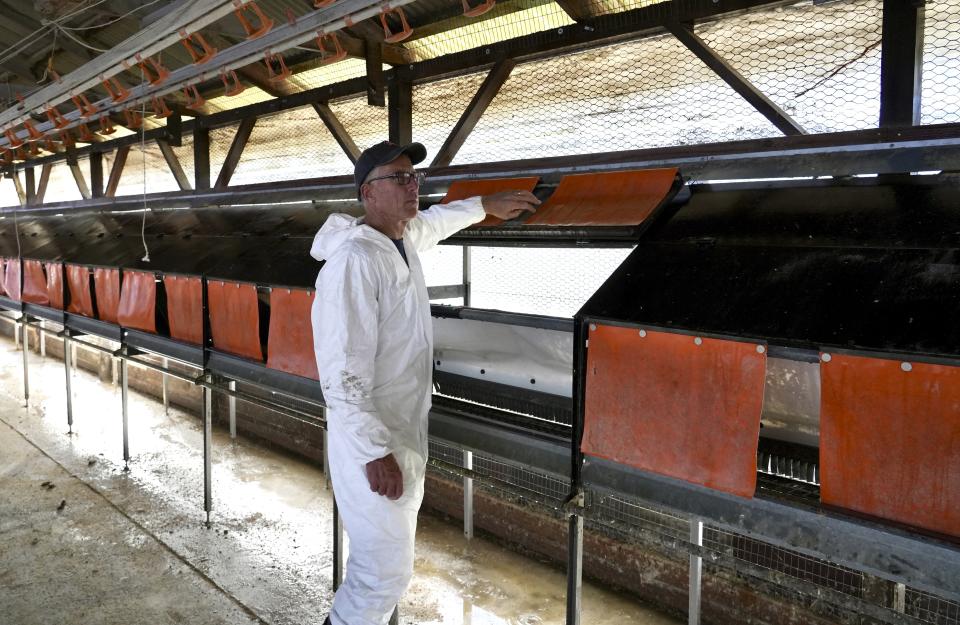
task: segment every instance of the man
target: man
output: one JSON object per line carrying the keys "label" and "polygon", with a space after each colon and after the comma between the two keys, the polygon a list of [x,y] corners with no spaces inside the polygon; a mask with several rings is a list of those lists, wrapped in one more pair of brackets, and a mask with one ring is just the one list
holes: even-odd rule
{"label": "man", "polygon": [[312,317],[317,364],[327,408],[329,464],[336,500],[350,543],[345,580],[337,592],[327,622],[336,625],[382,625],[387,622],[412,576],[417,514],[422,500],[427,453],[427,421],[432,389],[432,324],[427,291],[418,255],[450,235],[483,219],[487,213],[507,220],[534,209],[539,202],[530,192],[511,192],[467,199],[418,211],[420,176],[412,167],[426,158],[426,148],[418,143],[402,146],[383,141],[363,152],[355,165],[355,186],[366,213],[361,219],[342,214],[331,215],[316,236],[310,255],[325,262],[317,278]]}

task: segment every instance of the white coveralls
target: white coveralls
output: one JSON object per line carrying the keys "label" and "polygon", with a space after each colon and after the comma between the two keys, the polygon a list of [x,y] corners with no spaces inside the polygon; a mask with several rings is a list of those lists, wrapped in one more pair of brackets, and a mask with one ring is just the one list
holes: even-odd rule
{"label": "white coveralls", "polygon": [[[318,275],[312,314],[316,359],[327,410],[329,463],[336,500],[350,543],[345,579],[335,596],[330,616],[333,625],[384,625],[412,578],[417,514],[422,500],[427,455],[428,413],[431,404],[433,339],[429,300],[418,255],[454,233],[483,219],[485,215],[479,196],[423,210],[407,224],[403,240],[409,268],[389,237],[346,214],[332,214],[315,237],[310,255],[325,262]],[[370,490],[365,464],[393,453],[403,474],[403,495],[395,502]]]}

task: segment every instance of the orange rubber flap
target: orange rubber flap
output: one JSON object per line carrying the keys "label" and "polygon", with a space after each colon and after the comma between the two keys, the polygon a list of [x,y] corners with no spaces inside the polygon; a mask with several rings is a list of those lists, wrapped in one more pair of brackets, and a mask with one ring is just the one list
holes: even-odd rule
{"label": "orange rubber flap", "polygon": [[[465,180],[453,182],[448,189],[447,193],[440,203],[444,204],[454,201],[477,196],[482,196],[505,191],[533,191],[540,177],[532,177],[476,180]],[[485,219],[471,227],[494,226],[503,223],[503,220],[489,214]]]}
{"label": "orange rubber flap", "polygon": [[63,287],[63,266],[59,263],[53,262],[45,263],[47,280],[46,289],[50,307],[63,310],[63,300],[64,296]]}
{"label": "orange rubber flap", "polygon": [[121,326],[156,333],[156,286],[155,277],[152,272],[132,271],[124,271],[124,276],[118,310],[118,321]]}
{"label": "orange rubber flap", "polygon": [[584,453],[659,474],[670,476],[744,497],[753,497],[756,483],[756,458],[765,379],[766,351],[762,345],[619,327],[593,326],[589,338],[585,402],[585,427],[582,445]]}
{"label": "orange rubber flap", "polygon": [[255,285],[231,282],[207,281],[207,289],[211,333],[214,347],[222,351],[257,360],[263,360],[259,329],[259,315],[257,294]]}
{"label": "orange rubber flap", "polygon": [[203,344],[202,288],[201,278],[180,276],[163,276],[167,302],[167,311],[171,337],[176,339],[195,344]]}
{"label": "orange rubber flap", "polygon": [[960,367],[831,354],[829,361],[821,363],[821,417],[820,434],[821,498],[824,503],[960,538]]}
{"label": "orange rubber flap", "polygon": [[118,310],[120,294],[120,274],[117,268],[94,268],[94,279],[98,318],[107,322],[118,323]]}
{"label": "orange rubber flap", "polygon": [[70,301],[67,310],[70,313],[80,314],[89,317],[93,317],[93,306],[89,283],[89,270],[86,266],[72,265],[67,264],[66,267]]}
{"label": "orange rubber flap", "polygon": [[563,177],[556,190],[523,225],[580,226],[631,226],[641,224],[664,199],[674,184],[678,168],[656,169],[567,175]]}
{"label": "orange rubber flap", "polygon": [[270,317],[267,356],[267,367],[308,378],[319,380],[315,356],[311,317],[311,309],[314,297],[314,292],[297,289],[275,288],[270,292]]}
{"label": "orange rubber flap", "polygon": [[47,281],[41,262],[36,260],[24,260],[24,270],[23,301],[39,305],[45,306],[49,305],[49,299],[47,293]]}
{"label": "orange rubber flap", "polygon": [[20,300],[20,261],[17,259],[7,259],[4,278],[4,288],[8,296],[14,300]]}

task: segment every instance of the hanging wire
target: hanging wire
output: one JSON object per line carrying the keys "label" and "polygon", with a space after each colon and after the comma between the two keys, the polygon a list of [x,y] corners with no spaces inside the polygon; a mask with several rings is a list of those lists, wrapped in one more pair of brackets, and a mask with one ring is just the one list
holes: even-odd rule
{"label": "hanging wire", "polygon": [[108,50],[91,45],[70,32],[68,30],[56,23],[53,23],[54,31],[54,36],[56,37],[57,32],[61,32],[66,36],[81,46],[100,53],[107,52]]}
{"label": "hanging wire", "polygon": [[[146,105],[146,99],[141,102],[140,144],[142,168],[142,193],[143,207],[141,229],[141,238],[145,253],[142,259],[143,262],[150,262],[149,250],[147,244],[145,236],[145,228],[147,212],[146,192],[147,194],[146,171],[145,129]],[[141,68],[142,83],[146,83],[145,69]]]}
{"label": "hanging wire", "polygon": [[49,73],[53,67],[53,61],[56,49],[57,34],[57,30],[55,28],[54,33],[53,42],[50,49],[50,54],[47,61],[44,71],[41,77],[37,82],[37,84],[43,83],[47,78]]}
{"label": "hanging wire", "polygon": [[152,0],[135,8],[126,13],[106,22],[89,26],[79,27],[72,27],[60,26],[60,28],[72,31],[83,31],[102,28],[117,22],[127,17],[140,10],[160,2],[160,0]]}

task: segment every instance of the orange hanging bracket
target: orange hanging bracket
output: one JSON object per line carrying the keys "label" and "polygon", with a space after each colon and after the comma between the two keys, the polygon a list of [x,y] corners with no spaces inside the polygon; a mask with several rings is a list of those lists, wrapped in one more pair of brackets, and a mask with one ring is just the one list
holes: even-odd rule
{"label": "orange hanging bracket", "polygon": [[17,148],[21,146],[23,142],[16,134],[12,129],[8,129],[3,132],[8,140],[8,141],[11,148]]}
{"label": "orange hanging bracket", "polygon": [[40,150],[38,146],[36,141],[32,141],[27,144],[28,148],[27,149],[27,155],[32,157],[39,156]]}
{"label": "orange hanging bracket", "polygon": [[[330,33],[322,34],[318,33],[316,40],[321,56],[320,64],[325,65],[334,63],[346,58],[347,53],[341,45],[338,36],[334,31]],[[328,48],[326,42],[332,41],[332,49]]]}
{"label": "orange hanging bracket", "polygon": [[76,142],[72,134],[68,129],[65,129],[60,132],[61,141],[65,148],[72,149],[76,146]]}
{"label": "orange hanging bracket", "polygon": [[194,64],[204,64],[213,58],[217,54],[217,49],[212,47],[199,32],[189,34],[184,30],[180,30],[181,42],[187,50],[191,56]]}
{"label": "orange hanging bracket", "polygon": [[69,125],[69,122],[57,108],[53,107],[46,108],[46,114],[51,123],[58,129],[61,129]]}
{"label": "orange hanging bracket", "polygon": [[188,108],[195,108],[202,107],[206,102],[206,101],[199,92],[196,85],[188,85],[182,89],[186,100],[185,106]]}
{"label": "orange hanging bracket", "polygon": [[[234,0],[235,11],[234,12],[238,20],[245,31],[248,39],[256,39],[268,33],[272,28],[274,24],[273,20],[266,16],[254,1],[244,3],[239,0]],[[254,26],[244,13],[246,11],[251,11],[259,24],[258,28]]]}
{"label": "orange hanging bracket", "polygon": [[140,62],[139,65],[143,73],[145,78],[150,84],[155,86],[161,84],[169,77],[170,73],[168,69],[163,66],[160,62],[151,57]]}
{"label": "orange hanging bracket", "polygon": [[124,126],[125,124],[128,128],[137,129],[143,125],[143,116],[133,109],[125,109],[123,113],[125,121]]}
{"label": "orange hanging bracket", "polygon": [[114,102],[121,102],[127,99],[131,93],[115,78],[110,78],[102,80],[102,85],[108,93]]}
{"label": "orange hanging bracket", "polygon": [[225,96],[234,96],[238,95],[244,91],[245,87],[239,80],[235,71],[230,69],[229,73],[221,70],[220,75],[225,88]]}
{"label": "orange hanging bracket", "polygon": [[314,7],[318,9],[324,8],[333,4],[337,0],[314,0]]}
{"label": "orange hanging bracket", "polygon": [[468,2],[468,0],[461,0],[463,8],[463,14],[468,17],[477,17],[486,13],[492,9],[496,5],[496,0],[486,0],[475,7],[471,7]]}
{"label": "orange hanging bracket", "polygon": [[[275,54],[267,51],[265,55],[265,61],[268,71],[268,79],[272,82],[280,82],[290,77],[293,73],[286,66],[283,56],[279,53]],[[278,69],[274,71],[274,63],[277,63]]]}
{"label": "orange hanging bracket", "polygon": [[[394,9],[387,9],[380,14],[380,19],[384,32],[384,40],[388,43],[398,43],[406,39],[411,35],[413,31],[406,18],[403,9],[398,7]],[[401,30],[395,33],[391,30],[386,18],[389,13],[395,13],[399,17],[401,24]]]}
{"label": "orange hanging bracket", "polygon": [[78,127],[79,133],[79,140],[86,143],[92,143],[96,141],[95,135],[91,132],[89,128],[85,123],[81,123]]}
{"label": "orange hanging bracket", "polygon": [[99,133],[105,135],[109,135],[115,133],[116,129],[111,122],[107,115],[102,115],[99,120]]}
{"label": "orange hanging bracket", "polygon": [[173,113],[166,104],[163,98],[154,97],[152,100],[153,110],[153,116],[156,118],[167,118]]}
{"label": "orange hanging bracket", "polygon": [[82,93],[71,97],[71,99],[76,106],[82,117],[87,118],[95,116],[98,112],[98,108],[88,100],[86,96]]}
{"label": "orange hanging bracket", "polygon": [[22,146],[14,150],[14,160],[19,161],[23,161],[27,160],[25,152]]}
{"label": "orange hanging bracket", "polygon": [[56,144],[53,139],[47,138],[44,143],[44,149],[51,153],[57,153],[57,148]]}
{"label": "orange hanging bracket", "polygon": [[36,128],[30,120],[25,120],[23,124],[29,135],[31,139],[37,140],[43,139],[45,135]]}

